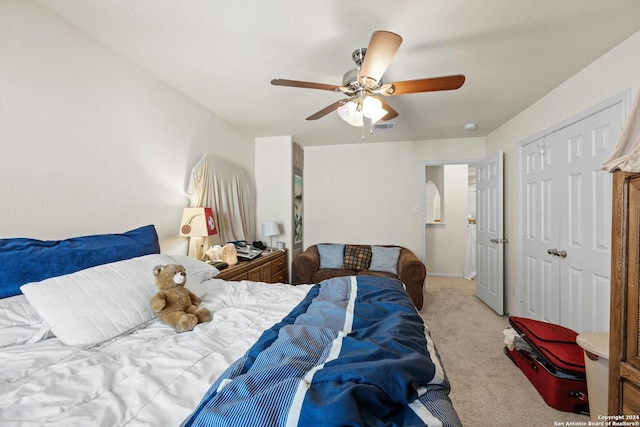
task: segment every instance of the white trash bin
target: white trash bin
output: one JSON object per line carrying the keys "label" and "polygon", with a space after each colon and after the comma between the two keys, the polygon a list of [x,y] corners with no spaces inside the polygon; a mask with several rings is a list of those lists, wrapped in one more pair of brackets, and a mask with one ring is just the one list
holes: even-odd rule
{"label": "white trash bin", "polygon": [[584,351],[585,364],[590,415],[591,421],[602,421],[598,419],[598,415],[607,415],[608,411],[608,389],[609,333],[586,333],[577,336],[576,341]]}

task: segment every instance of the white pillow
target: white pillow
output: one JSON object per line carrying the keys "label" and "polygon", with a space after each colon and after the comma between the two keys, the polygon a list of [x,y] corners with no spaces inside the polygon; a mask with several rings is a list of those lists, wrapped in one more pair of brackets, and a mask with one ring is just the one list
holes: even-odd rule
{"label": "white pillow", "polygon": [[50,326],[52,332],[66,345],[73,346],[89,347],[103,342],[133,330],[150,321],[155,317],[149,306],[150,299],[157,291],[152,270],[154,266],[162,264],[182,264],[187,271],[187,283],[198,284],[202,281],[214,277],[219,271],[214,267],[189,257],[163,254],[153,254],[98,266],[61,276],[23,285],[21,290],[42,319]]}

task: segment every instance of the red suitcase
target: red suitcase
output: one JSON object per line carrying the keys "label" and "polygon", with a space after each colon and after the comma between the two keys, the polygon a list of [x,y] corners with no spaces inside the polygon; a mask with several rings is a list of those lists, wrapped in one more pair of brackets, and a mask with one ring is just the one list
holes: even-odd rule
{"label": "red suitcase", "polygon": [[510,350],[505,346],[505,353],[520,369],[534,386],[549,406],[562,411],[588,414],[589,410],[583,349],[576,343],[577,332],[558,325],[526,318],[511,316],[508,322],[532,349],[516,349]]}

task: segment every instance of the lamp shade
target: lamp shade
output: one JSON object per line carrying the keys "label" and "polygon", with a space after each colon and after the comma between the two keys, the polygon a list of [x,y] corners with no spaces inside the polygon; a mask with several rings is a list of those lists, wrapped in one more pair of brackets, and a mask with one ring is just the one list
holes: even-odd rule
{"label": "lamp shade", "polygon": [[268,237],[275,236],[280,234],[279,226],[278,226],[277,222],[266,222],[268,223],[263,223],[262,228],[262,234],[264,237]]}
{"label": "lamp shade", "polygon": [[197,207],[199,208],[184,208],[180,227],[179,236],[186,237],[203,237],[217,234],[217,231],[213,216],[212,208]]}

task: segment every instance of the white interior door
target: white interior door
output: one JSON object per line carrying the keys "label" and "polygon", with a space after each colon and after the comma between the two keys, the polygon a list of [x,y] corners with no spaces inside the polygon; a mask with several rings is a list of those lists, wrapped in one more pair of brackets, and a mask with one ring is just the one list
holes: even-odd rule
{"label": "white interior door", "polygon": [[477,264],[476,291],[477,297],[500,315],[504,315],[504,247],[505,241],[503,231],[503,152],[499,151],[476,164],[476,208],[477,218],[476,235],[477,239],[476,260]]}
{"label": "white interior door", "polygon": [[557,324],[560,320],[560,292],[559,269],[560,259],[555,253],[559,247],[559,217],[557,175],[558,177],[557,131],[521,146],[520,157],[521,178],[520,183],[520,193],[521,201],[520,222],[522,229],[522,250],[521,273],[523,307],[520,312],[522,316]]}
{"label": "white interior door", "polygon": [[623,103],[618,103],[558,131],[558,147],[559,157],[564,160],[564,171],[560,174],[558,185],[562,194],[560,201],[560,233],[559,237],[560,265],[560,324],[581,332],[608,331],[609,324],[612,184],[611,174],[600,168],[618,137],[623,117]]}

